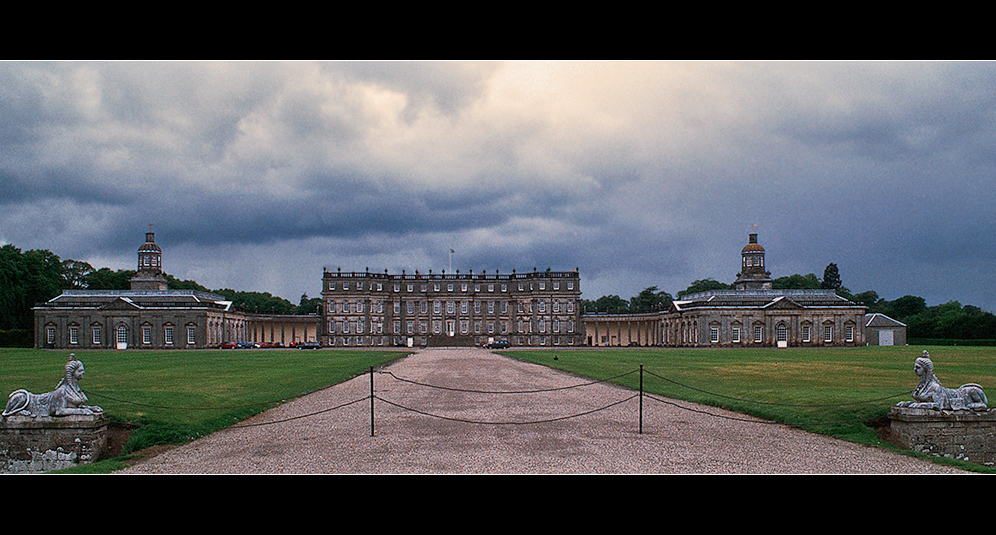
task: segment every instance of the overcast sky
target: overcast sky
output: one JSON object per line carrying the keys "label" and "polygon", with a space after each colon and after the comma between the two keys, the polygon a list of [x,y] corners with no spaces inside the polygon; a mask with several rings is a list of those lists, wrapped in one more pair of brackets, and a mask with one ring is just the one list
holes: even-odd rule
{"label": "overcast sky", "polygon": [[755,224],[773,277],[823,272],[828,263],[837,263],[843,284],[853,292],[873,290],[886,299],[917,294],[933,305],[954,300],[996,312],[996,62],[0,62],[0,241],[114,269],[134,269],[137,249],[151,223],[168,273],[209,287],[269,292],[295,302],[320,293],[323,267],[353,271],[483,271],[580,270],[584,299],[614,294],[629,298],[652,285],[674,295],[700,278],[732,283],[740,267],[740,252]]}

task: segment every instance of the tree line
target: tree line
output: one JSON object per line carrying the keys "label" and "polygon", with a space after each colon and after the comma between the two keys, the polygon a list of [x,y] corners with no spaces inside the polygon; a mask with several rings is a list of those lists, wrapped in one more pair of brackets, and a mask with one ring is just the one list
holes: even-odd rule
{"label": "tree line", "polygon": [[[19,329],[32,330],[34,320],[33,307],[58,295],[66,289],[125,290],[130,289],[130,280],[137,272],[133,270],[112,270],[106,267],[96,268],[85,262],[70,259],[64,260],[49,250],[21,250],[10,244],[0,246],[0,331]],[[832,289],[840,296],[864,305],[869,313],[881,313],[906,324],[908,338],[979,340],[996,340],[996,316],[975,306],[963,305],[956,301],[928,307],[923,297],[907,295],[891,301],[879,297],[874,290],[854,294],[842,285],[838,267],[832,263],[826,267],[822,279],[813,274],[802,275],[796,274],[774,279],[771,286],[775,289]],[[211,290],[191,280],[181,280],[165,273],[168,288],[203,291],[220,295],[232,302],[234,309],[248,313],[298,315],[318,312],[322,300],[302,295],[297,306],[286,299],[264,292],[246,292],[226,288]],[[606,295],[593,300],[581,300],[582,311],[592,313],[649,313],[668,309],[675,297],[656,286],[650,286],[628,300],[616,295]],[[692,281],[689,287],[677,293],[676,298],[708,290],[732,289],[733,285],[710,279]]]}
{"label": "tree line", "polygon": [[[130,290],[130,279],[136,274],[135,270],[112,270],[106,267],[95,268],[86,262],[69,259],[63,260],[57,255],[47,250],[34,250],[22,251],[12,244],[0,245],[0,331],[19,329],[32,329],[34,321],[33,306],[58,296],[63,290],[81,289],[98,290]],[[233,308],[240,311],[264,314],[307,314],[316,312],[321,303],[321,298],[310,298],[304,293],[297,306],[286,299],[264,292],[251,292],[222,289],[211,290],[191,280],[180,280],[168,274],[164,274],[169,289],[194,290],[217,294],[232,302]]]}
{"label": "tree line", "polygon": [[[964,305],[955,301],[929,307],[923,297],[908,295],[890,301],[882,298],[873,290],[854,293],[842,285],[838,267],[832,262],[825,269],[823,279],[811,273],[806,275],[794,274],[772,280],[772,289],[832,289],[840,296],[867,307],[867,313],[880,313],[906,324],[908,338],[940,340],[996,340],[996,315],[972,305]],[[581,305],[584,312],[613,314],[622,313],[643,313],[654,312],[668,309],[673,301],[692,294],[711,290],[734,289],[733,285],[720,282],[713,279],[700,279],[692,282],[689,287],[678,292],[675,297],[656,286],[646,288],[628,300],[616,295],[606,295],[593,300],[582,300]]]}

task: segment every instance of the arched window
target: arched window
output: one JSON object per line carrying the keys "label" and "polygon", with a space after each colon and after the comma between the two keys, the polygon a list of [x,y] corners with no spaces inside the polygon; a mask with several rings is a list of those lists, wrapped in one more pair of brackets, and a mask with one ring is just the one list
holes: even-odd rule
{"label": "arched window", "polygon": [[120,346],[127,346],[128,340],[128,330],[127,326],[123,325],[119,325],[116,329],[116,343]]}

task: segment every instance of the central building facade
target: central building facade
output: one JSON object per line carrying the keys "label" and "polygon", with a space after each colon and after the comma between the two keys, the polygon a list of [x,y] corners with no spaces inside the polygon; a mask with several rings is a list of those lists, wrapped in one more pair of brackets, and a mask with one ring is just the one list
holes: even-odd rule
{"label": "central building facade", "polygon": [[495,341],[507,341],[510,346],[575,346],[585,343],[580,303],[580,280],[578,271],[558,272],[548,270],[507,274],[489,273],[421,274],[330,271],[326,269],[323,274],[321,345],[331,347],[400,346],[416,347],[461,346],[479,346]]}

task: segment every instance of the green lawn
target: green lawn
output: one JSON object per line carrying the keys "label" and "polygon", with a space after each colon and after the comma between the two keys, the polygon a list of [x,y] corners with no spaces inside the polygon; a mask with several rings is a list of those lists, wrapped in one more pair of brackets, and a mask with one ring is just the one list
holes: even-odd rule
{"label": "green lawn", "polygon": [[[113,421],[137,424],[125,452],[163,443],[182,443],[232,424],[272,407],[283,401],[342,382],[407,354],[400,351],[263,350],[130,351],[77,351],[76,355],[84,363],[86,374],[80,385],[89,398],[89,404],[102,407]],[[69,351],[0,348],[0,393],[8,394],[20,387],[39,394],[53,390],[62,376]]]}
{"label": "green lawn", "polygon": [[[645,393],[726,408],[853,441],[887,447],[865,422],[884,417],[896,402],[906,400],[918,381],[911,368],[924,346],[823,349],[623,349],[509,350],[506,355],[598,379],[619,378],[613,382],[638,389],[642,364]],[[403,351],[259,350],[149,351],[76,351],[87,371],[81,385],[93,404],[103,407],[112,420],[137,424],[128,451],[160,443],[181,443],[235,423],[284,401],[346,380],[407,354]],[[68,352],[0,347],[0,394],[23,388],[36,393],[50,392],[61,378]],[[975,381],[996,397],[996,347],[934,347],[928,347],[938,376],[948,388]],[[112,471],[123,466],[117,459],[78,469],[82,471]],[[950,461],[963,467],[985,472],[989,469]],[[653,410],[654,400],[646,400],[644,410]]]}
{"label": "green lawn", "polygon": [[[996,347],[930,347],[908,346],[900,347],[827,348],[811,349],[619,349],[508,351],[506,355],[597,379],[607,379],[627,374],[611,382],[638,389],[641,364],[643,368],[643,390],[648,394],[720,407],[856,442],[888,447],[866,422],[885,417],[891,407],[900,401],[912,399],[909,394],[919,379],[913,372],[913,363],[924,349],[928,350],[935,365],[935,373],[945,386],[953,388],[968,382],[978,383],[992,396],[996,396]],[[644,401],[645,410],[652,410],[654,401]],[[975,465],[960,462],[959,466],[975,469]]]}

